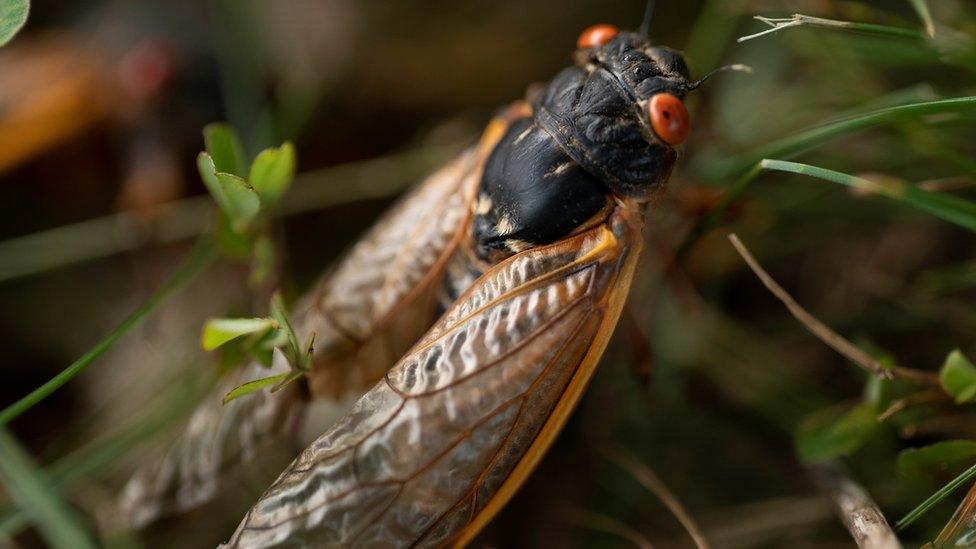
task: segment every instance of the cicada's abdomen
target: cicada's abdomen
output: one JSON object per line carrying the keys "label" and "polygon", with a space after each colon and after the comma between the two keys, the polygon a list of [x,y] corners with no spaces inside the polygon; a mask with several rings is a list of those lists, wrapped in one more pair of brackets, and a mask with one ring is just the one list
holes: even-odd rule
{"label": "cicada's abdomen", "polygon": [[488,159],[481,182],[472,227],[476,255],[489,263],[494,263],[510,255],[535,246],[552,243],[570,234],[607,209],[610,200],[609,189],[563,152],[551,135],[536,123],[534,117],[527,117],[511,125]]}

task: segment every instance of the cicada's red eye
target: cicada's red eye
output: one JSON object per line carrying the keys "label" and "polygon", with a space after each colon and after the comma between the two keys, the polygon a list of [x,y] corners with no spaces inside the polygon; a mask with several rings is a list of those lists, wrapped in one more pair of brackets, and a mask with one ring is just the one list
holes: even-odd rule
{"label": "cicada's red eye", "polygon": [[670,93],[660,93],[653,96],[648,103],[648,115],[654,132],[666,143],[673,146],[681,145],[687,138],[691,129],[690,116],[682,101]]}
{"label": "cicada's red eye", "polygon": [[610,24],[596,24],[585,29],[580,35],[577,41],[577,47],[581,49],[601,46],[607,43],[619,33],[619,28]]}

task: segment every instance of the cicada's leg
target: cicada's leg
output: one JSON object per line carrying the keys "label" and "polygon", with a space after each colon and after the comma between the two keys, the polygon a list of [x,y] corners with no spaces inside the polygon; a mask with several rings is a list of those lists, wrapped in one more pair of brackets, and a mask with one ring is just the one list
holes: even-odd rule
{"label": "cicada's leg", "polygon": [[305,545],[310,546],[386,546],[439,545],[471,536],[506,502],[541,457],[578,400],[617,321],[632,277],[639,246],[640,215],[622,204],[601,225],[548,246],[524,251],[491,268],[454,304],[400,362],[356,404],[349,414],[298,456],[244,518],[229,544],[235,546]]}
{"label": "cicada's leg", "polygon": [[[222,487],[243,474],[252,486],[267,487],[279,470],[259,462],[270,454],[292,456],[327,428],[413,344],[433,322],[437,306],[434,298],[446,265],[469,224],[471,205],[484,161],[509,119],[504,117],[491,123],[480,143],[428,178],[399,202],[350,251],[342,261],[298,305],[293,323],[301,341],[315,331],[315,354],[309,380],[273,394],[261,392],[221,406],[221,397],[238,384],[288,369],[280,358],[270,371],[255,363],[247,366],[215,389],[194,413],[187,427],[163,457],[139,469],[125,488],[119,506],[134,526],[142,526],[164,515],[185,511],[213,499]],[[239,470],[244,465],[265,472],[262,476]],[[512,108],[506,116],[510,118],[525,109]]]}

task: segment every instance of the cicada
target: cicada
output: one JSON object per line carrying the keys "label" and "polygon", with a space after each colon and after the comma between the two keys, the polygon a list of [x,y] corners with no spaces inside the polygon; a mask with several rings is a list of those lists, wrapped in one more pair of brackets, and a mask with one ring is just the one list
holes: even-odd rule
{"label": "cicada", "polygon": [[[124,505],[138,523],[210,499],[235,465],[249,464],[270,448],[292,448],[302,443],[302,432],[317,436],[285,469],[248,512],[227,545],[391,546],[465,544],[503,507],[541,459],[581,397],[621,315],[641,249],[645,206],[665,187],[691,126],[683,98],[704,80],[692,81],[682,53],[650,42],[645,32],[623,32],[610,25],[595,25],[580,34],[572,65],[498,113],[475,145],[412,190],[367,233],[301,303],[295,324],[300,337],[316,332],[314,366],[303,386],[271,394],[252,395],[221,409],[217,398],[203,405],[167,457],[138,474],[127,489]],[[252,365],[243,371],[244,379],[268,374]]]}

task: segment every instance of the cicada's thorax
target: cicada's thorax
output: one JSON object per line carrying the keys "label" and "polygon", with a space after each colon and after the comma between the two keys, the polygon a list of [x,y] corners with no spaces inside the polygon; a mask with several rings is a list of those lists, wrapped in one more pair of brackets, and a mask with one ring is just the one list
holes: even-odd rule
{"label": "cicada's thorax", "polygon": [[678,155],[675,149],[656,136],[647,120],[648,99],[656,94],[670,94],[673,99],[683,97],[687,84],[687,69],[681,56],[665,48],[648,46],[644,38],[624,33],[610,41],[605,47],[578,51],[575,66],[568,67],[528,98],[518,118],[510,119],[503,135],[487,156],[480,180],[466,241],[448,266],[443,303],[454,301],[486,268],[522,251],[552,243],[605,221],[618,198],[646,202],[667,180]]}
{"label": "cicada's thorax", "polygon": [[554,242],[587,225],[606,210],[612,199],[609,189],[571,157],[560,147],[553,135],[540,125],[534,115],[513,123],[487,160],[474,207],[471,229],[475,255],[485,262],[494,263],[513,254],[535,246]]}

